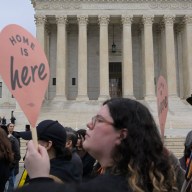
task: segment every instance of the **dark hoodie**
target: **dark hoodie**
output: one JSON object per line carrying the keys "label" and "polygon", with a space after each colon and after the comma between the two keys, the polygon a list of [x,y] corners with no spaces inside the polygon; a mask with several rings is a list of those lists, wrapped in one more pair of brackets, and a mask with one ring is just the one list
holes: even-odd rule
{"label": "dark hoodie", "polygon": [[[77,175],[75,169],[74,171],[74,166],[72,162],[69,160],[65,160],[65,158],[58,158],[58,157],[50,160],[50,178],[51,178],[58,183],[80,183],[82,179],[83,178],[78,176],[80,175]],[[30,183],[30,179],[28,175],[27,176],[25,179],[24,185]],[[18,186],[23,186],[23,184],[21,185],[19,184]],[[21,179],[20,182],[22,182]]]}
{"label": "dark hoodie", "polygon": [[51,165],[50,171],[50,175],[51,175],[55,176],[61,180],[65,183],[72,183],[70,182],[76,183],[80,183],[81,181],[81,176],[78,174],[76,174],[76,170],[74,170],[74,166],[72,162],[72,161],[65,160],[62,158],[55,158],[50,160],[50,167]]}

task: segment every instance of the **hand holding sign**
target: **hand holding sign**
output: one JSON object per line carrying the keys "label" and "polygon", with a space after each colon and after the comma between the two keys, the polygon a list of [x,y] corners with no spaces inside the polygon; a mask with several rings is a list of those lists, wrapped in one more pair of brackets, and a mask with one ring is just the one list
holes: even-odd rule
{"label": "hand holding sign", "polygon": [[158,111],[158,115],[159,119],[160,127],[162,138],[164,137],[164,132],[166,119],[167,115],[168,107],[168,92],[167,85],[165,80],[161,75],[158,80],[157,87],[157,101]]}
{"label": "hand holding sign", "polygon": [[9,25],[2,30],[0,34],[0,74],[12,94],[18,102],[21,108],[25,114],[33,128],[35,127],[40,111],[41,107],[48,84],[50,74],[49,70],[49,66],[45,55],[40,45],[36,39],[28,32],[23,28],[17,25],[13,24]]}

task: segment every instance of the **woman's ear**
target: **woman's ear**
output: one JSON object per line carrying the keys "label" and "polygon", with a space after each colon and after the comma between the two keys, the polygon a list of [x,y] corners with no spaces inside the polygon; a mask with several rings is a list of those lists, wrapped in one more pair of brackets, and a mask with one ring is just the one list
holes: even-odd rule
{"label": "woman's ear", "polygon": [[124,129],[121,129],[120,132],[120,139],[123,140],[128,136],[128,131],[125,127]]}
{"label": "woman's ear", "polygon": [[118,136],[116,142],[117,145],[120,145],[122,140],[123,140],[127,137],[128,133],[128,130],[126,128],[122,128],[124,129],[119,130]]}
{"label": "woman's ear", "polygon": [[46,148],[48,151],[52,146],[53,145],[52,141],[49,140],[47,143]]}

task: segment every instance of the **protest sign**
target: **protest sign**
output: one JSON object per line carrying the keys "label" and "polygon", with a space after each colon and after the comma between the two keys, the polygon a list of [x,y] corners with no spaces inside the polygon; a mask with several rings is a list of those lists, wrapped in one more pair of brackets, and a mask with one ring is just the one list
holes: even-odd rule
{"label": "protest sign", "polygon": [[168,90],[166,81],[163,76],[160,76],[158,80],[157,87],[157,99],[158,115],[160,127],[162,138],[164,138],[164,132],[166,120],[168,108]]}
{"label": "protest sign", "polygon": [[0,36],[0,74],[3,80],[14,97],[17,101],[33,128],[35,127],[40,111],[41,107],[48,84],[50,75],[48,62],[46,58],[45,54],[37,40],[27,31],[19,25],[12,24],[7,26],[1,31]]}

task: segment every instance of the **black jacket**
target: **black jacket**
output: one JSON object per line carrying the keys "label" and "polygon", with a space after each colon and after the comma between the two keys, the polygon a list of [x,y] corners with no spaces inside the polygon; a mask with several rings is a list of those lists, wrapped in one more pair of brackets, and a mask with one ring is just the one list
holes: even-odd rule
{"label": "black jacket", "polygon": [[95,159],[90,155],[88,154],[90,153],[86,153],[81,159],[82,159],[83,167],[83,179],[86,180],[91,176],[93,170],[94,162],[95,164]]}
{"label": "black jacket", "polygon": [[132,192],[132,191],[128,186],[127,182],[124,177],[111,175],[102,175],[104,176],[99,176],[92,180],[88,181],[88,182],[77,185],[78,184],[59,184],[52,181],[48,178],[39,178],[31,180],[31,182],[27,185],[22,188],[16,190],[16,192],[40,192],[44,191],[49,192],[95,192]]}
{"label": "black jacket", "polygon": [[[76,168],[71,160],[66,160],[63,158],[55,158],[50,160],[50,176],[52,179],[48,178],[48,181],[52,181],[52,180],[53,178],[56,182],[63,183],[78,183],[81,181],[82,177],[82,175],[79,175],[78,170],[75,170]],[[34,180],[30,180],[29,176],[27,174],[26,180],[25,178],[24,187],[27,183],[27,186],[32,181]],[[46,178],[45,181],[46,182],[47,182]],[[38,179],[37,180],[38,182]]]}
{"label": "black jacket", "polygon": [[63,181],[65,183],[69,183],[73,182],[77,183],[80,182],[81,179],[77,172],[79,172],[76,170],[75,172],[74,168],[75,168],[73,163],[70,159],[70,161],[65,160],[61,158],[53,158],[55,159],[51,159],[50,162],[51,167],[50,170],[50,175],[53,175],[57,177]]}
{"label": "black jacket", "polygon": [[10,143],[11,141],[12,150],[14,154],[14,160],[11,166],[11,169],[14,169],[14,173],[16,176],[19,172],[19,162],[21,158],[20,152],[20,148],[18,140],[12,135],[9,137]]}
{"label": "black jacket", "polygon": [[181,166],[185,171],[187,167],[186,166],[186,161],[184,156],[182,156],[179,160]]}
{"label": "black jacket", "polygon": [[71,163],[72,165],[70,166],[73,166],[72,170],[74,178],[74,180],[77,184],[78,183],[82,182],[83,170],[83,165],[82,161],[80,157],[77,153],[75,149],[72,150],[72,156]]}
{"label": "black jacket", "polygon": [[0,192],[3,192],[4,190],[5,184],[7,181],[10,175],[10,165],[7,161],[6,159],[0,159]]}

